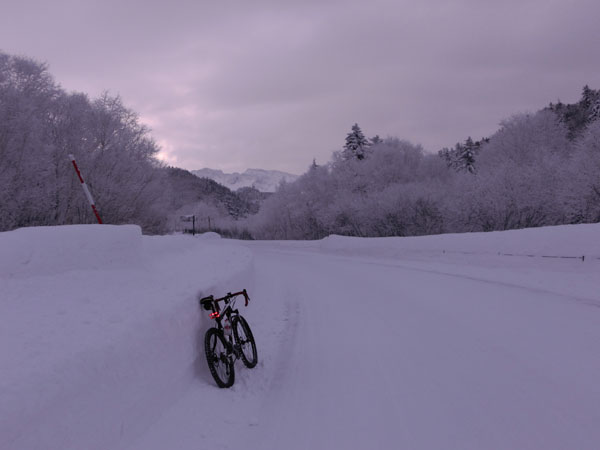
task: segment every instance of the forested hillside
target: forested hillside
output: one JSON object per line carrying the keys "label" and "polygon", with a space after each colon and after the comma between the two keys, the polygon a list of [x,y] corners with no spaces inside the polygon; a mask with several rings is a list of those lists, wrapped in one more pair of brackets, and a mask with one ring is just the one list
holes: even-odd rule
{"label": "forested hillside", "polygon": [[323,166],[313,165],[297,182],[283,186],[268,200],[252,222],[253,235],[263,238],[290,239],[309,239],[320,238],[333,233],[356,236],[401,236],[456,232],[503,230],[547,225],[600,222],[600,92],[585,86],[579,103],[566,105],[559,102],[532,114],[520,114],[503,121],[499,130],[490,137],[475,141],[471,138],[437,154],[426,154],[420,146],[395,138],[366,138],[358,125],[354,125],[342,150],[334,153],[331,162]]}
{"label": "forested hillside", "polygon": [[159,149],[148,129],[140,123],[136,113],[125,107],[120,98],[106,93],[94,100],[81,93],[68,93],[55,82],[44,64],[22,57],[15,57],[0,52],[0,232],[28,226],[96,223],[94,216],[67,155],[73,154],[92,194],[104,223],[113,224],[135,223],[141,225],[145,233],[169,233],[180,208],[201,203],[214,209],[215,218],[237,219],[257,210],[256,201],[245,199],[210,180],[200,179],[181,169],[167,168],[156,158]]}
{"label": "forested hillside", "polygon": [[258,212],[261,203],[266,195],[253,188],[244,188],[234,192],[213,180],[206,178],[200,178],[188,171],[179,168],[169,167],[165,169],[169,190],[174,193],[168,209],[172,210],[170,229],[182,228],[176,223],[181,215],[196,215],[198,222],[198,230],[217,230],[236,237],[238,233],[233,231],[237,226],[237,222],[241,219]]}
{"label": "forested hillside", "polygon": [[0,231],[31,226],[96,222],[67,155],[74,154],[105,223],[116,224],[133,223],[141,225],[145,233],[166,233],[180,228],[179,216],[194,214],[202,228],[218,230],[226,235],[274,239],[317,239],[333,233],[357,236],[400,236],[458,232],[501,230],[559,224],[600,222],[600,92],[585,86],[579,102],[573,104],[553,103],[535,113],[516,115],[503,121],[498,132],[476,141],[470,137],[451,148],[442,149],[436,154],[427,153],[418,145],[396,138],[366,137],[356,123],[329,163],[319,166],[314,161],[305,174],[293,183],[284,183],[269,197],[249,187],[233,192],[211,180],[198,178],[183,169],[165,167],[156,157],[160,149],[138,117],[119,98],[106,93],[93,100],[83,93],[68,93],[55,82],[44,64],[0,52]]}

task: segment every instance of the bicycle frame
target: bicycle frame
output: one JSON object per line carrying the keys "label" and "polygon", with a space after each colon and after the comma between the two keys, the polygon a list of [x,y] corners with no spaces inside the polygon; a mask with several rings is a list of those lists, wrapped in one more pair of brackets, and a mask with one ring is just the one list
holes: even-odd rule
{"label": "bicycle frame", "polygon": [[[212,295],[201,299],[200,303],[204,308],[206,310],[211,310],[209,317],[215,321],[219,330],[224,331],[222,320],[225,316],[231,325],[232,323],[232,318],[237,315],[239,315],[239,310],[235,309],[234,310],[235,302],[238,296],[243,295],[245,300],[245,306],[247,306],[250,299],[245,289],[235,293],[229,293],[223,297],[215,299]],[[230,350],[237,359],[239,355],[231,335],[228,335],[227,343],[231,346]],[[219,302],[223,301],[225,305],[222,309],[219,306]]]}

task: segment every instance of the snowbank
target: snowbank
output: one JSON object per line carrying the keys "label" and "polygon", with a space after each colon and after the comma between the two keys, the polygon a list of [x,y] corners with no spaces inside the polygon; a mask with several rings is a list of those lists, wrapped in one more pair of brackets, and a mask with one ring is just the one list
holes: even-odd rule
{"label": "snowbank", "polygon": [[505,254],[544,256],[559,256],[600,258],[600,224],[580,224],[483,233],[444,234],[440,235],[413,237],[357,238],[333,235],[321,240],[320,248],[328,251],[392,256],[402,256],[408,254],[430,255],[444,253]]}
{"label": "snowbank", "polygon": [[141,228],[135,225],[115,226],[110,225],[98,226],[85,226],[41,227],[24,228],[9,232],[0,233],[0,277],[51,275],[73,270],[93,270],[105,267],[120,268],[139,263],[141,246]]}
{"label": "snowbank", "polygon": [[[0,234],[0,446],[1,450],[44,449],[125,449],[189,392],[198,392],[186,407],[193,426],[202,427],[203,415],[226,395],[216,389],[207,372],[202,346],[203,333],[208,321],[196,303],[198,295],[217,294],[247,287],[253,297],[254,262],[250,249],[259,250],[257,273],[265,280],[257,291],[274,303],[265,305],[256,320],[262,355],[275,354],[278,348],[288,357],[290,342],[277,343],[298,311],[288,297],[315,299],[315,288],[325,289],[320,297],[327,298],[339,288],[326,282],[331,276],[350,277],[345,260],[352,259],[354,277],[365,282],[354,287],[361,302],[368,296],[383,270],[394,273],[393,291],[407,288],[401,277],[431,280],[431,275],[444,275],[437,281],[451,290],[468,280],[509,289],[507,299],[524,292],[555,300],[557,294],[580,305],[597,305],[597,276],[600,258],[600,224],[553,227],[495,233],[477,233],[404,238],[354,238],[331,236],[319,242],[235,242],[212,235],[152,237],[142,236],[138,227],[99,225],[33,228]],[[230,428],[228,409],[237,408],[240,395],[234,389],[210,420]],[[563,256],[586,256],[586,261],[499,257],[506,253]],[[431,285],[435,295],[426,296],[425,301],[448,300],[440,287]],[[454,298],[472,301],[471,286],[466,284]],[[302,270],[313,263],[323,280],[315,283],[315,275]],[[415,289],[409,296],[423,301],[423,294]],[[335,253],[313,259],[311,253]],[[276,324],[273,318],[285,315],[285,321]],[[298,279],[309,291],[299,292]],[[270,377],[281,376],[275,366]],[[337,254],[359,257],[340,259]],[[177,430],[180,424],[177,420],[170,430]],[[237,428],[245,440],[246,429]],[[419,312],[421,303],[410,303]],[[266,384],[257,391],[270,389]],[[391,262],[384,257],[399,259]]]}
{"label": "snowbank", "polygon": [[208,240],[221,239],[221,237],[218,233],[214,232],[206,232],[198,235],[198,238]]}
{"label": "snowbank", "polygon": [[151,237],[142,235],[138,226],[80,225],[76,226],[29,228],[0,234],[0,316],[3,322],[0,332],[0,449],[94,449],[119,448],[140,434],[180,392],[184,392],[204,368],[200,343],[204,326],[197,303],[199,292],[220,294],[239,288],[251,288],[253,258],[247,249],[230,241],[199,239],[188,236]]}

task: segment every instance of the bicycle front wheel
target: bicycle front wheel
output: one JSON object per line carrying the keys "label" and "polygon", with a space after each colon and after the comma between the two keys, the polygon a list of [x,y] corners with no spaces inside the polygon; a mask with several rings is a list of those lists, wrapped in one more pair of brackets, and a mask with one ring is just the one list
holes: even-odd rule
{"label": "bicycle front wheel", "polygon": [[233,385],[235,377],[233,361],[228,351],[226,342],[222,332],[216,328],[210,328],[205,335],[205,352],[210,372],[218,386],[222,388],[228,388]]}
{"label": "bicycle front wheel", "polygon": [[238,315],[232,320],[232,326],[235,340],[240,348],[240,354],[242,361],[246,367],[251,368],[255,367],[258,361],[257,358],[257,353],[256,344],[253,335],[247,322],[242,316]]}

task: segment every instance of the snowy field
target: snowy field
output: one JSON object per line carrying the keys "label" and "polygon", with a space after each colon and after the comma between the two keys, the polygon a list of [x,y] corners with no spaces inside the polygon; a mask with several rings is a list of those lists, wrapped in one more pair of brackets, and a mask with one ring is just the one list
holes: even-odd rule
{"label": "snowy field", "polygon": [[[312,242],[243,242],[220,239],[214,235],[157,237],[142,236],[138,227],[90,225],[23,229],[0,234],[0,449],[7,449],[291,449],[600,449],[600,291],[600,225],[561,226],[517,231],[408,238],[359,239],[334,236]],[[241,311],[255,332],[260,364],[252,371],[237,363],[236,384],[229,390],[218,389],[211,378],[200,346],[209,321],[195,303],[198,294],[220,294],[247,287],[253,301]]]}

